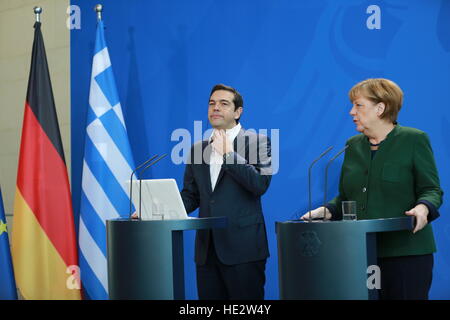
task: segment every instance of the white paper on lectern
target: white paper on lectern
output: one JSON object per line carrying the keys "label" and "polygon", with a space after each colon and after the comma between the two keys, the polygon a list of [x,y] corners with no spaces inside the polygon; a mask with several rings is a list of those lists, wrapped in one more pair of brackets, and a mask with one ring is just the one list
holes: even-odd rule
{"label": "white paper on lectern", "polygon": [[[142,208],[141,217],[142,220],[161,220],[161,213],[164,220],[184,219],[188,219],[187,213],[183,204],[180,193],[175,180],[173,179],[147,179],[142,181],[141,210]],[[139,214],[139,180],[133,180],[132,197],[136,212]],[[129,188],[129,181],[126,182]]]}

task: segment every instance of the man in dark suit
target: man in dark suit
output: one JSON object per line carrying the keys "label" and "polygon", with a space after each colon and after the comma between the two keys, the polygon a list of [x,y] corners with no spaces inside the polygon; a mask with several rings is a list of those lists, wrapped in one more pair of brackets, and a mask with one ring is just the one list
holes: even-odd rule
{"label": "man in dark suit", "polygon": [[243,109],[243,99],[235,89],[224,85],[217,85],[212,88],[209,101],[208,118],[214,130],[212,135],[208,140],[200,141],[192,146],[184,176],[184,185],[181,195],[188,214],[199,207],[199,217],[212,217],[225,216],[229,219],[227,228],[197,231],[195,247],[195,260],[197,268],[197,286],[199,299],[264,299],[265,269],[266,260],[269,255],[265,223],[261,203],[261,197],[268,189],[271,179],[271,155],[270,140],[265,136],[242,129],[239,122]]}

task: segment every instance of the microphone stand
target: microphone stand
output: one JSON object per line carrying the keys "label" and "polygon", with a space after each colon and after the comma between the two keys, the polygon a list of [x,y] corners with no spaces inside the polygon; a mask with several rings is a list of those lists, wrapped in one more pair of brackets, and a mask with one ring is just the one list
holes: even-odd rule
{"label": "microphone stand", "polygon": [[325,207],[327,196],[327,185],[328,173],[328,169],[332,162],[346,150],[349,146],[350,145],[347,145],[342,149],[334,156],[329,160],[326,166],[325,173],[325,180],[324,187],[325,185],[324,196],[324,204],[323,202],[324,210],[324,214],[323,221],[325,221],[326,215],[326,207]]}
{"label": "microphone stand", "polygon": [[325,150],[319,157],[312,162],[309,168],[308,173],[308,182],[309,200],[309,222],[311,222],[311,205],[312,207],[311,201],[312,203],[311,196],[311,170],[314,164],[318,161],[327,153],[332,149],[333,149],[333,146],[331,146]]}
{"label": "microphone stand", "polygon": [[[141,199],[142,189],[142,178],[139,178],[139,220],[141,220],[141,207],[142,203]],[[149,164],[144,168],[142,170],[140,173],[142,174],[149,168],[158,162],[162,159],[168,155],[166,154],[164,154]]]}
{"label": "microphone stand", "polygon": [[129,219],[131,218],[132,212],[133,203],[132,202],[132,183],[133,175],[141,168],[149,162],[158,157],[158,154],[155,155],[141,164],[132,171],[130,178],[130,195],[129,193],[130,199],[130,204]]}

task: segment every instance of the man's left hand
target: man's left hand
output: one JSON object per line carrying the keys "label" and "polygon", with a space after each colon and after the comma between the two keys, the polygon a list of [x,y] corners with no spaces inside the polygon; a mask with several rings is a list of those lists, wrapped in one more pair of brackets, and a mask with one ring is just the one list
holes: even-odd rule
{"label": "man's left hand", "polygon": [[221,129],[219,130],[215,130],[214,132],[212,146],[215,151],[221,156],[222,156],[227,153],[232,152],[234,151],[231,143],[227,137],[225,131],[226,130]]}
{"label": "man's left hand", "polygon": [[422,204],[418,204],[418,205],[410,210],[405,212],[406,215],[411,216],[415,216],[416,224],[415,229],[413,230],[413,234],[419,231],[425,227],[427,225],[428,221],[427,217],[429,212],[428,208],[426,205]]}

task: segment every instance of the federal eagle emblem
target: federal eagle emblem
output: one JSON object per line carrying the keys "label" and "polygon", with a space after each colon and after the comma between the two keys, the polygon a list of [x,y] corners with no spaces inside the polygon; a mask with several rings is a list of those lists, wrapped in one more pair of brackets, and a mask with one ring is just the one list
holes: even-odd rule
{"label": "federal eagle emblem", "polygon": [[311,257],[316,255],[319,253],[322,243],[319,238],[316,232],[312,231],[306,231],[301,233],[300,233],[298,237],[298,243],[300,254],[305,257]]}

